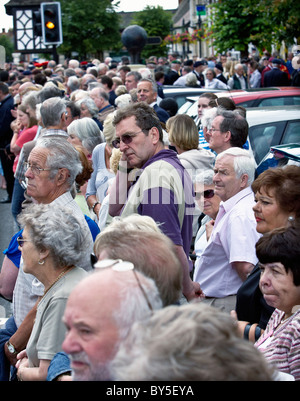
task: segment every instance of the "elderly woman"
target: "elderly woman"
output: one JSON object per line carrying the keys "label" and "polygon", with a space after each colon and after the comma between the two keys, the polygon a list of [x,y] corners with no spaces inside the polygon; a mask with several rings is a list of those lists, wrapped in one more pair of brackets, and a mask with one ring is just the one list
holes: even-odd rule
{"label": "elderly woman", "polygon": [[103,135],[98,126],[91,118],[85,117],[74,121],[67,127],[67,131],[69,136],[68,140],[74,146],[78,145],[84,147],[87,156],[91,159],[91,157],[93,150],[96,146],[104,141]]}
{"label": "elderly woman", "polygon": [[287,228],[276,229],[260,238],[256,245],[256,251],[260,264],[261,275],[260,280],[260,288],[267,303],[275,309],[269,321],[264,333],[254,345],[264,354],[266,359],[280,371],[293,375],[296,381],[300,381],[300,267],[300,247],[299,243],[300,233],[300,226],[295,224]]}
{"label": "elderly woman", "polygon": [[86,117],[88,117],[95,121],[101,131],[103,128],[102,123],[97,119],[99,111],[94,101],[94,100],[89,97],[85,97],[80,99],[75,103],[80,107],[80,116],[81,118]]}
{"label": "elderly woman", "polygon": [[102,203],[107,194],[108,186],[108,180],[115,177],[115,175],[110,168],[110,158],[112,154],[113,147],[112,142],[116,137],[115,128],[112,123],[113,117],[113,112],[105,118],[103,132],[106,142],[96,146],[92,154],[93,172],[87,186],[86,197],[87,202],[90,208],[99,219],[99,212]]}
{"label": "elderly woman", "polygon": [[194,185],[196,197],[196,201],[200,209],[204,215],[201,221],[201,225],[198,231],[195,239],[195,243],[194,250],[197,258],[195,263],[197,266],[197,261],[199,261],[199,258],[206,246],[213,228],[213,224],[216,217],[219,209],[219,205],[221,200],[219,196],[215,194],[214,189],[213,177],[214,173],[213,169],[208,169],[201,173],[196,176]]}
{"label": "elderly woman", "polygon": [[65,334],[65,327],[62,318],[68,297],[74,286],[87,274],[82,268],[78,267],[81,252],[85,249],[86,243],[79,220],[66,208],[57,208],[50,205],[33,205],[24,210],[20,218],[20,222],[24,227],[23,236],[17,239],[21,250],[24,263],[23,266],[24,272],[34,275],[44,286],[44,293],[38,304],[36,318],[26,349],[18,354],[17,377],[23,381],[46,380],[48,367],[55,354],[60,350]]}
{"label": "elderly woman", "polygon": [[213,68],[207,68],[206,72],[205,89],[216,89],[225,90],[229,89],[227,85],[223,82],[220,80],[216,78],[216,74]]}
{"label": "elderly woman", "polygon": [[[253,182],[252,189],[255,195],[256,204],[253,208],[257,224],[256,230],[262,234],[266,234],[277,228],[290,226],[291,221],[300,221],[300,167],[291,165],[283,168],[272,168],[265,171]],[[259,338],[265,328],[274,309],[272,306],[267,303],[263,297],[259,286],[260,272],[259,266],[257,265],[240,288],[237,294],[236,314],[239,321],[240,334],[254,343]]]}

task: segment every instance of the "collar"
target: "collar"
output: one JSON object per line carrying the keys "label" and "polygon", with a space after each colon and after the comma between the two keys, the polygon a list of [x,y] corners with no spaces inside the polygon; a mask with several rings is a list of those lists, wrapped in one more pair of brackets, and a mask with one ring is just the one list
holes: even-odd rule
{"label": "collar", "polygon": [[248,196],[253,195],[253,192],[250,185],[244,189],[240,191],[236,194],[224,202],[222,201],[221,200],[220,205],[222,205],[226,213],[232,209],[234,205],[238,203],[239,201]]}

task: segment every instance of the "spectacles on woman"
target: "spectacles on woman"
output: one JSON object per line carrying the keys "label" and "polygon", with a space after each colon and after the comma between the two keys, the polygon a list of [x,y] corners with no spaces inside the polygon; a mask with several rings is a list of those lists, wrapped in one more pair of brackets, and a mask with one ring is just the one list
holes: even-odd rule
{"label": "spectacles on woman", "polygon": [[115,271],[118,272],[132,271],[135,277],[139,287],[141,291],[150,310],[153,311],[153,308],[145,291],[141,284],[140,280],[135,270],[134,264],[130,262],[119,259],[115,260],[111,259],[103,259],[105,260],[101,260],[94,264],[94,267],[102,269],[106,268],[110,268]]}
{"label": "spectacles on woman", "polygon": [[209,189],[202,192],[196,192],[196,197],[199,198],[202,196],[206,199],[209,199],[213,197],[214,195],[215,194],[213,189]]}
{"label": "spectacles on woman", "polygon": [[26,242],[32,242],[31,240],[27,240],[23,238],[20,236],[17,238],[18,245],[21,247],[23,247],[25,241]]}

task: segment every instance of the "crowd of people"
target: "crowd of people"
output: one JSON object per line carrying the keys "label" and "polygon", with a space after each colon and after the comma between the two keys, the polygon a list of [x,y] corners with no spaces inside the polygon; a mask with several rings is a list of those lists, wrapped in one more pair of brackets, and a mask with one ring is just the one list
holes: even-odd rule
{"label": "crowd of people", "polygon": [[54,61],[24,67],[16,66],[1,72],[0,93],[1,162],[7,197],[1,201],[11,203],[17,233],[8,241],[0,274],[0,295],[12,303],[12,312],[0,334],[0,381],[18,381],[221,380],[300,380],[300,223],[300,167],[295,161],[284,167],[273,167],[257,175],[255,160],[248,143],[248,127],[246,109],[236,106],[230,98],[218,98],[213,92],[205,92],[198,98],[198,124],[190,116],[178,114],[175,100],[164,99],[164,84],[230,89],[264,86],[276,68],[289,79],[279,85],[290,85],[296,75],[277,57],[267,58],[271,65],[262,70],[259,60],[205,59],[183,62],[173,53],[168,57],[151,57],[144,68],[135,70],[124,57],[119,64],[110,59],[85,63],[73,59],[60,66]]}

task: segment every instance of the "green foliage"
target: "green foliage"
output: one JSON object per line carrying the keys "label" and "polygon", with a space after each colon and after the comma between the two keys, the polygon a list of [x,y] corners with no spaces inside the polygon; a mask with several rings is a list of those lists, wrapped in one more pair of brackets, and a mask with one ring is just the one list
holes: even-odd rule
{"label": "green foliage", "polygon": [[264,49],[271,50],[271,44],[280,44],[283,39],[288,45],[294,42],[293,38],[299,36],[299,31],[300,3],[290,0],[221,0],[210,5],[211,12],[206,23],[206,28],[211,32],[211,36],[214,40],[214,45],[219,52],[234,48],[241,51],[244,56],[248,54],[248,45],[250,41],[261,51]]}
{"label": "green foliage", "polygon": [[[162,38],[162,41],[170,32],[170,27],[172,24],[172,14],[166,11],[160,6],[154,7],[146,6],[146,8],[140,12],[136,13],[132,21],[132,25],[138,25],[144,28],[147,33],[148,37],[158,36]],[[153,55],[165,55],[167,52],[167,48],[165,44],[159,45],[146,45],[143,50],[141,54],[143,58],[147,58]]]}
{"label": "green foliage", "polygon": [[89,56],[100,57],[103,50],[119,49],[122,46],[119,26],[120,22],[120,17],[115,11],[114,7],[109,0],[61,0],[62,14],[63,38],[63,44],[57,48],[59,53],[70,56],[72,52],[77,52],[80,58],[85,58]]}
{"label": "green foliage", "polygon": [[7,35],[3,34],[1,35],[0,36],[0,45],[4,47],[5,49],[6,58],[6,62],[10,62],[13,61],[12,53],[14,52],[14,45],[12,41]]}

